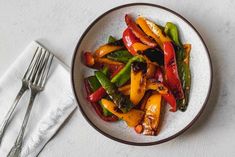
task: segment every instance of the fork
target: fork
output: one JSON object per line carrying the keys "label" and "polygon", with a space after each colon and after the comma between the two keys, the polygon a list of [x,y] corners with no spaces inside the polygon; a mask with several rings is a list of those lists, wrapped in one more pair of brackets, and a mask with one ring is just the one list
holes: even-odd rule
{"label": "fork", "polygon": [[29,83],[29,88],[31,92],[30,98],[27,110],[22,124],[21,128],[14,145],[11,149],[7,156],[10,157],[19,157],[21,153],[22,148],[23,140],[25,129],[27,125],[32,107],[36,96],[39,93],[44,89],[49,71],[51,66],[52,61],[54,57],[51,53],[45,50],[46,53],[44,59],[40,61],[39,66],[37,69],[36,74],[31,83]]}
{"label": "fork", "polygon": [[19,157],[21,153],[23,140],[24,133],[28,122],[31,110],[33,106],[34,101],[37,94],[43,90],[45,86],[47,78],[51,65],[54,55],[53,55],[49,52],[45,50],[46,53],[44,59],[40,61],[38,68],[37,68],[35,77],[34,77],[32,82],[29,84],[29,88],[31,92],[30,98],[26,113],[22,124],[21,128],[14,145],[8,154],[7,157]]}
{"label": "fork", "polygon": [[42,49],[39,50],[39,47],[37,47],[32,59],[22,79],[22,84],[21,88],[18,93],[13,103],[5,117],[1,125],[0,132],[0,145],[2,140],[2,139],[4,135],[6,129],[10,121],[10,119],[19,101],[25,92],[25,91],[29,89],[29,83],[33,81],[32,80],[34,76],[36,73],[36,69],[38,65],[38,64],[42,58],[45,52],[42,52]]}

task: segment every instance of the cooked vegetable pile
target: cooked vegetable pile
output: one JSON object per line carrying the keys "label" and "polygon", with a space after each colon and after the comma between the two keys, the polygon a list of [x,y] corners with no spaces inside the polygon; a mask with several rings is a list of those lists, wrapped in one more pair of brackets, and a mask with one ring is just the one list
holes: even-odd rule
{"label": "cooked vegetable pile", "polygon": [[175,112],[178,110],[185,111],[187,108],[189,97],[191,78],[190,80],[189,57],[191,46],[190,44],[182,44],[179,37],[179,31],[176,25],[168,21],[164,27],[157,24],[145,18],[140,16],[134,21],[130,15],[126,15],[125,20],[127,27],[123,32],[121,39],[117,40],[114,37],[110,36],[107,43],[99,47],[94,53],[88,52],[84,52],[83,56],[85,64],[89,67],[97,70],[93,76],[85,78],[85,86],[89,101],[101,119],[108,122],[115,122],[119,120],[125,121],[129,127],[134,127],[136,132],[146,135],[157,135],[159,131],[160,126],[165,104],[169,104],[171,107],[170,111]]}

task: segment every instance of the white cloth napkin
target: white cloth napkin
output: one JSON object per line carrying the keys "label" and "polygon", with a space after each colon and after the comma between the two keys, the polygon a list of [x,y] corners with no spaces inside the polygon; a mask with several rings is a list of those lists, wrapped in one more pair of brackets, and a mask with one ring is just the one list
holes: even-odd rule
{"label": "white cloth napkin", "polygon": [[[48,78],[44,91],[38,94],[35,100],[28,124],[25,133],[22,152],[21,155],[23,157],[34,157],[38,155],[38,154],[48,142],[60,128],[61,126],[73,111],[75,110],[76,106],[74,102],[74,98],[72,92],[70,82],[69,73],[64,65],[55,57],[53,61]],[[12,104],[14,99],[18,92],[21,87],[21,80],[28,66],[37,47],[42,47],[36,42],[32,42],[23,52],[9,68],[5,74],[0,78],[0,124]],[[0,148],[0,156],[5,157],[13,145],[18,134],[24,117],[29,100],[30,91],[27,91],[22,98],[16,109],[16,110],[10,124],[7,129],[2,141]]]}

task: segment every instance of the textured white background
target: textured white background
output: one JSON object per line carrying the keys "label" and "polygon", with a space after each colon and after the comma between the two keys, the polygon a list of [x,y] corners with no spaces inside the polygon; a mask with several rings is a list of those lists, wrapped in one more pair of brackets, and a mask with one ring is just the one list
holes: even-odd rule
{"label": "textured white background", "polygon": [[[235,110],[234,101],[235,93],[234,89],[235,85],[235,43],[235,1],[231,0],[206,0],[208,1],[200,0],[195,1],[191,0],[184,1],[174,0],[148,0],[147,2],[159,4],[174,10],[182,15],[190,21],[202,35],[210,51],[213,63],[214,73],[213,90],[206,109],[200,118],[193,127],[188,130],[182,135],[171,141],[160,145],[145,147],[129,146],[115,142],[105,137],[94,130],[84,119],[78,109],[75,113],[63,128],[58,133],[54,139],[44,148],[39,157],[70,157],[87,156],[91,157],[95,156],[102,157],[116,156],[135,157],[139,156],[146,157],[160,156],[169,157],[175,156],[190,157],[206,156],[221,157],[235,157]],[[76,44],[82,33],[91,22],[102,13],[114,7],[119,5],[138,1],[126,0],[41,0],[36,0],[32,1],[28,0],[0,0],[0,76],[4,73],[7,68],[15,59],[30,41],[36,39],[48,48],[67,64],[70,65],[72,55]]]}

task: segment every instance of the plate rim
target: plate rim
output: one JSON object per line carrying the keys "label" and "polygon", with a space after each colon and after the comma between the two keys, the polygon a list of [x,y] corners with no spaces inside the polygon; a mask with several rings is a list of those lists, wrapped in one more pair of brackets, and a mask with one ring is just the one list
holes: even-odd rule
{"label": "plate rim", "polygon": [[[209,50],[200,34],[196,29],[188,20],[178,13],[166,7],[157,4],[149,3],[127,3],[129,4],[120,5],[111,9],[107,11],[106,11],[95,19],[85,30],[79,39],[74,51],[73,54],[71,65],[71,82],[72,86],[73,94],[76,100],[80,110],[83,116],[90,125],[97,131],[103,135],[115,141],[125,144],[137,146],[147,146],[160,144],[171,140],[182,134],[192,126],[197,120],[200,116],[204,110],[208,101],[212,89],[213,75],[213,70],[212,63],[210,55]],[[188,124],[181,130],[177,132],[173,135],[161,140],[152,142],[134,142],[128,141],[112,136],[112,135],[105,132],[98,128],[88,117],[84,111],[81,105],[78,97],[76,94],[75,86],[74,82],[74,71],[75,59],[77,55],[77,51],[82,41],[85,36],[93,26],[95,24],[102,18],[106,15],[113,11],[123,8],[133,6],[139,6],[137,5],[149,6],[159,8],[167,11],[177,16],[183,20],[185,22],[196,32],[200,39],[203,45],[206,50],[208,59],[209,60],[210,74],[211,78],[210,79],[210,83],[208,92],[205,100],[202,107],[193,120]]]}

